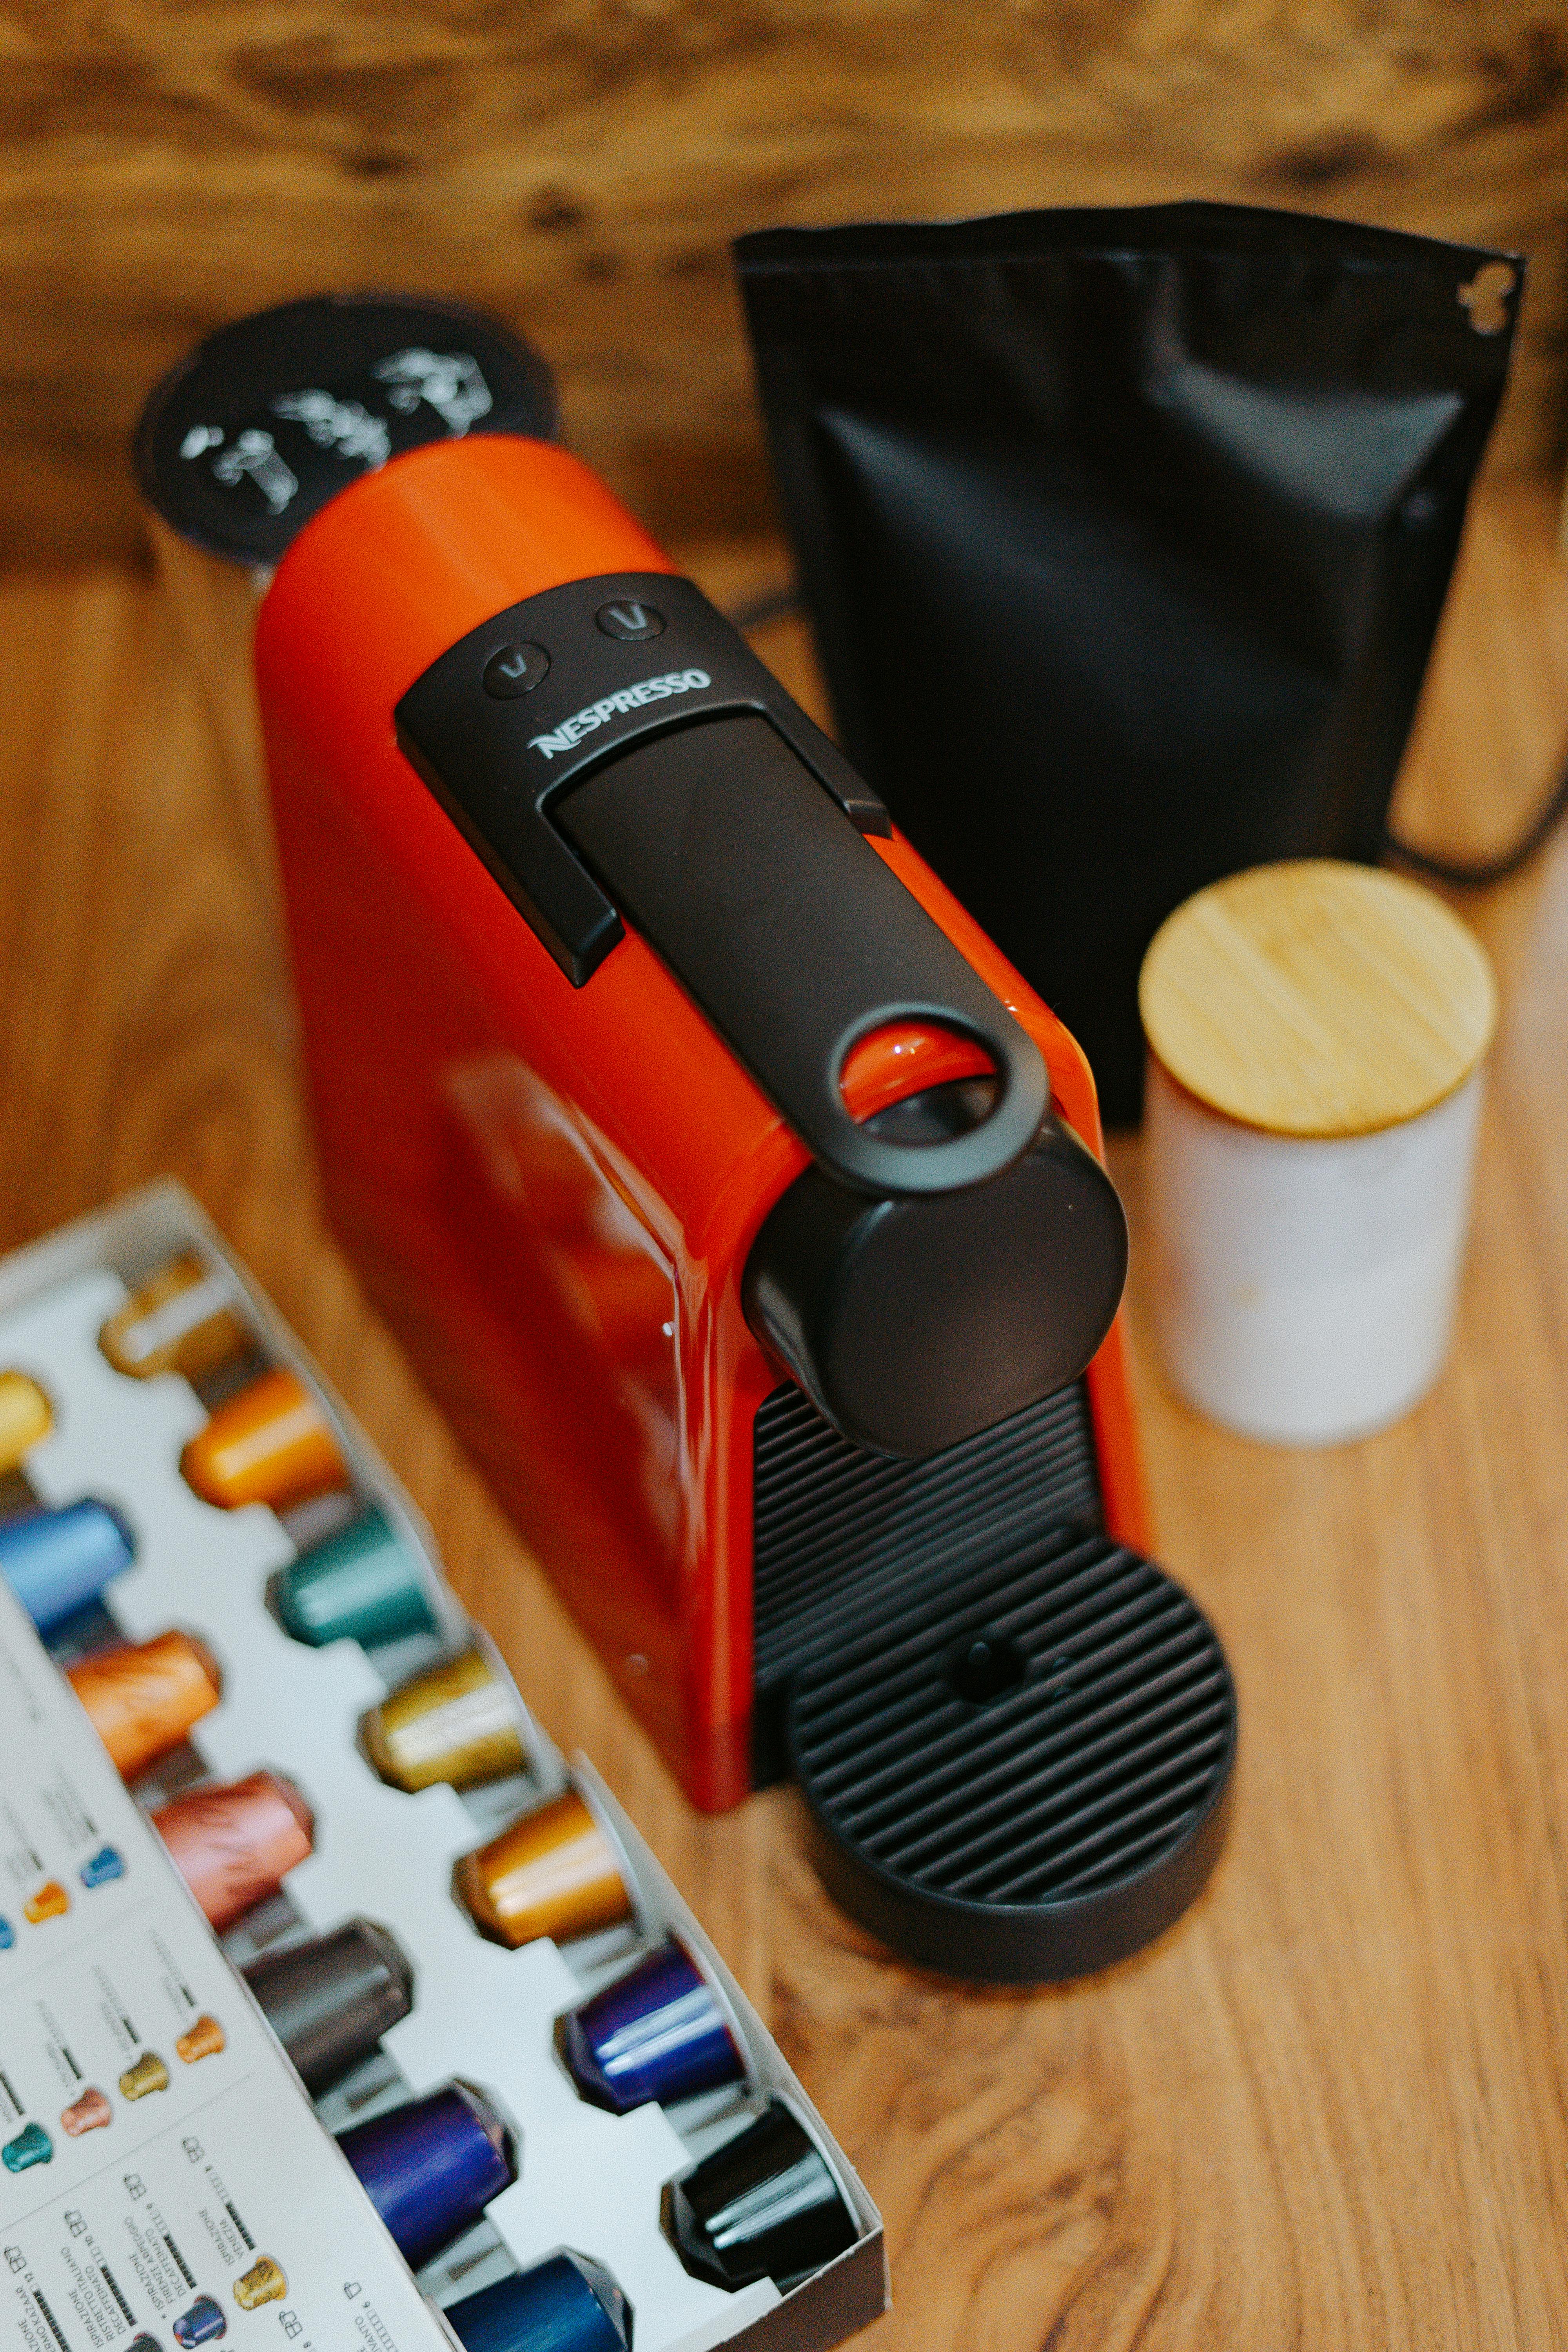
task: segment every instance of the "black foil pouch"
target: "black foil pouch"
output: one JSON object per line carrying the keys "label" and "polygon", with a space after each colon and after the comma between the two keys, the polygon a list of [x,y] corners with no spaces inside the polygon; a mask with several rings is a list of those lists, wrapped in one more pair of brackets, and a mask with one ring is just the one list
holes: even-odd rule
{"label": "black foil pouch", "polygon": [[760,232],[735,247],[783,503],[844,744],[907,834],[1078,1036],[1093,1063],[1108,1124],[1137,1119],[1143,1067],[1135,981],[1145,947],[1163,917],[1203,884],[1258,862],[1310,854],[1378,859],[1387,809],[1458,542],[1468,493],[1502,392],[1523,272],[1519,258],[1313,217],[1202,203],[1133,209],[1049,211],[963,222]]}

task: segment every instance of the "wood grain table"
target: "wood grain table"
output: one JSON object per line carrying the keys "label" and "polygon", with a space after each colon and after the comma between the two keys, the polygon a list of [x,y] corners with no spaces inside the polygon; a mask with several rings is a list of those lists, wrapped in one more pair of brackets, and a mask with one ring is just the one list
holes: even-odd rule
{"label": "wood grain table", "polygon": [[[801,1858],[794,1798],[777,1790],[716,1822],[689,1811],[358,1293],[321,1223],[295,1076],[289,998],[252,828],[220,772],[195,679],[150,577],[102,572],[0,582],[0,1241],[9,1246],[162,1171],[183,1177],[230,1234],[429,1514],[458,1591],[495,1633],[551,1734],[600,1763],[759,2002],[885,2211],[897,2300],[876,2352],[1089,2352],[1089,2347],[1542,2347],[1568,2342],[1568,831],[1518,880],[1463,905],[1496,961],[1503,992],[1458,1342],[1436,1392],[1400,1428],[1353,1447],[1301,1454],[1252,1445],[1201,1423],[1163,1390],[1147,1342],[1139,1285],[1140,1160],[1133,1140],[1113,1153],[1136,1237],[1130,1315],[1162,1555],[1215,1616],[1235,1664],[1243,1717],[1234,1830],[1208,1893],[1156,1947],[1099,1979],[1047,1992],[966,1992],[893,1962],[833,1909]],[[1522,487],[1490,493],[1478,510],[1399,807],[1410,833],[1453,848],[1499,840],[1549,780],[1568,736],[1568,585],[1552,552],[1550,495]],[[773,551],[733,546],[683,551],[712,592],[738,597],[773,575]],[[784,625],[759,641],[794,684],[810,683],[802,633]]]}

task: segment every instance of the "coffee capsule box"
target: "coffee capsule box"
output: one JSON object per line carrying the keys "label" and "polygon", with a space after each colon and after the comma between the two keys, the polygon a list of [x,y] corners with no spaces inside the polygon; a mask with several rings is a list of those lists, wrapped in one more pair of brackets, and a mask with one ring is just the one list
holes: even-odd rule
{"label": "coffee capsule box", "polygon": [[[183,1189],[163,1183],[0,1262],[0,1395],[8,1437],[0,1496],[0,1569],[73,1687],[136,1801],[283,2050],[322,2128],[404,2254],[447,2341],[499,2352],[637,2342],[637,2352],[832,2346],[879,2315],[888,2294],[880,2222],[864,2190],[689,1909],[584,1759],[565,1763],[531,1717],[498,1654],[445,1587],[427,1528],[275,1312]],[[0,1990],[59,1906],[113,1878],[120,1856],[107,1844],[68,1884],[40,1886],[0,1942]],[[791,2213],[809,2172],[811,2225],[760,2229],[741,2255],[713,2252],[730,2203]],[[74,2105],[66,2132],[111,2132],[116,2102],[160,2097],[153,2065]],[[155,2055],[164,2080],[222,2057],[226,2033],[214,2011]],[[289,2263],[267,2252],[224,2291],[237,2313],[283,2298]],[[15,2132],[8,2169],[45,2164],[38,2136]],[[174,2327],[181,2342],[216,2336],[205,2302]]]}

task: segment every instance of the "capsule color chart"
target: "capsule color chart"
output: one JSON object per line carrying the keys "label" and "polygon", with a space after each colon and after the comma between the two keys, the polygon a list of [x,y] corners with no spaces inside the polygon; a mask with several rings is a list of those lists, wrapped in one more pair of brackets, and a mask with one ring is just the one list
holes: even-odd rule
{"label": "capsule color chart", "polygon": [[[0,1786],[4,1790],[3,1900],[9,1907],[38,1880],[62,1889],[66,1898],[21,1926],[0,1964],[0,2345],[39,2352],[77,2352],[146,2339],[161,2347],[226,2337],[257,2352],[272,2343],[246,2315],[257,2270],[285,2283],[294,2352],[363,2346],[365,2352],[434,2352],[430,2318],[392,2247],[369,2241],[353,2181],[321,2158],[320,2129],[200,1914],[180,1896],[157,1843],[9,1590],[0,1585]],[[344,2249],[353,2247],[355,2299],[345,2296]]]}
{"label": "capsule color chart", "polygon": [[[685,1905],[587,1765],[566,1768],[442,1580],[411,1507],[272,1315],[175,1187],[163,1187],[0,1267],[0,1374],[15,1426],[0,1517],[0,1674],[33,1696],[21,1714],[0,1687],[0,1757],[26,1801],[0,1808],[0,2190],[18,2343],[31,2352],[149,2352],[229,2340],[294,2352],[437,2352],[439,2307],[458,2343],[488,2352],[697,2352],[747,2338],[789,2294],[795,2343],[828,2347],[876,2315],[884,2274],[877,2214]],[[816,2223],[729,2264],[707,2242],[709,2216],[727,2242],[734,2170],[752,2206],[789,2208],[810,2170]]]}

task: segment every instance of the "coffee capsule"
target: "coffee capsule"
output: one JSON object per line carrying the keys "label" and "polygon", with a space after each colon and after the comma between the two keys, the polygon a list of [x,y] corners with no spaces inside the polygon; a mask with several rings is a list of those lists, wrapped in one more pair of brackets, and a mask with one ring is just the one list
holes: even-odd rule
{"label": "coffee capsule", "polygon": [[151,1819],[170,1856],[216,1931],[223,1933],[255,1905],[276,1895],[287,1872],[307,1858],[312,1849],[313,1816],[294,1784],[270,1770],[258,1770],[238,1782],[192,1790],[153,1813]]}
{"label": "coffee capsule", "polygon": [[417,1674],[363,1718],[365,1745],[377,1771],[385,1782],[410,1793],[442,1781],[462,1790],[524,1771],[527,1764],[512,1696],[478,1649]]}
{"label": "coffee capsule", "polygon": [[262,2255],[234,2284],[235,2300],[241,2309],[250,2310],[273,2301],[282,2300],[288,2291],[287,2278],[280,2266],[269,2256]]}
{"label": "coffee capsule", "polygon": [[298,1641],[316,1647],[346,1637],[370,1646],[438,1630],[416,1564],[379,1510],[373,1510],[301,1555],[276,1580],[276,1607],[286,1630]]}
{"label": "coffee capsule", "polygon": [[140,1644],[119,1643],[91,1654],[68,1669],[68,1678],[121,1775],[130,1780],[184,1738],[195,1722],[219,1704],[222,1677],[205,1645],[185,1633],[173,1630]]}
{"label": "coffee capsule", "polygon": [[352,1483],[336,1438],[316,1397],[291,1370],[275,1370],[257,1380],[222,1405],[201,1432],[188,1442],[181,1456],[181,1471],[195,1492],[213,1506],[229,1510],[258,1501],[277,1509]]}
{"label": "coffee capsule", "polygon": [[632,2337],[632,2313],[628,2301],[607,2270],[590,2259],[567,2249],[449,2305],[443,2314],[468,2352],[629,2352]]}
{"label": "coffee capsule", "polygon": [[216,2340],[226,2333],[226,2319],[221,2307],[213,2297],[199,2294],[187,2311],[174,2320],[172,2331],[183,2352],[194,2352],[194,2347]]}
{"label": "coffee capsule", "polygon": [[514,2173],[507,2129],[484,2097],[465,2083],[455,2082],[434,2093],[358,2125],[341,2136],[339,2144],[407,2263],[416,2270],[478,2221],[488,2203],[510,2185]]}
{"label": "coffee capsule", "polygon": [[132,1565],[135,1543],[124,1518],[110,1505],[89,1497],[57,1509],[36,1510],[0,1523],[0,1571],[41,1633],[47,1633],[68,1617],[100,1598],[109,1582]]}
{"label": "coffee capsule", "polygon": [[71,1907],[68,1891],[59,1881],[52,1879],[44,1883],[24,1906],[24,1916],[30,1924],[40,1924],[50,1919],[66,1916]]}
{"label": "coffee capsule", "polygon": [[106,1844],[81,1865],[79,1874],[83,1885],[90,1890],[121,1878],[125,1874],[124,1860],[117,1848]]}
{"label": "coffee capsule", "polygon": [[144,1380],[173,1370],[192,1381],[204,1378],[245,1351],[251,1340],[234,1311],[232,1286],[226,1276],[210,1271],[195,1255],[184,1255],[167,1264],[138,1288],[127,1304],[105,1323],[100,1334],[100,1349],[119,1372]]}
{"label": "coffee capsule", "polygon": [[163,2352],[157,2338],[142,2330],[130,2339],[126,2352]]}
{"label": "coffee capsule", "polygon": [[69,2137],[77,2137],[94,2130],[107,2127],[112,2120],[113,2110],[106,2095],[99,2088],[89,2085],[76,2101],[62,2110],[60,2116],[61,2126]]}
{"label": "coffee capsule", "polygon": [[184,2063],[195,2063],[206,2057],[221,2053],[226,2046],[226,2038],[220,2021],[209,2013],[204,2013],[196,2018],[190,2029],[177,2039],[175,2044],[176,2055]]}
{"label": "coffee capsule", "polygon": [[171,2079],[166,2063],[155,2051],[144,2051],[132,2066],[120,2076],[118,2086],[122,2096],[130,2102],[168,2090]]}
{"label": "coffee capsule", "polygon": [[9,1949],[14,1946],[16,1939],[15,1930],[8,1919],[0,1915],[0,1951]]}
{"label": "coffee capsule", "polygon": [[28,1449],[47,1435],[53,1424],[53,1414],[48,1397],[37,1381],[22,1371],[12,1370],[0,1371],[0,1475],[16,1470]]}
{"label": "coffee capsule", "polygon": [[855,2244],[858,2228],[835,2177],[806,2130],[790,2110],[775,2100],[746,2128],[670,2184],[667,2191],[667,2228],[684,2267],[693,2275],[731,2291],[769,2277],[784,2292]]}
{"label": "coffee capsule", "polygon": [[319,2096],[374,2050],[384,2033],[412,2011],[415,1973],[388,1931],[370,1921],[357,1917],[333,1931],[262,1956],[245,1969],[247,1982],[309,2092]]}
{"label": "coffee capsule", "polygon": [[0,1472],[0,1523],[8,1519],[29,1517],[41,1507],[40,1498],[24,1473],[18,1469]]}
{"label": "coffee capsule", "polygon": [[51,2162],[54,2151],[52,2141],[44,2127],[35,2121],[27,2124],[18,2135],[0,2147],[0,2158],[6,2169],[14,2173],[20,2173],[36,2166]]}
{"label": "coffee capsule", "polygon": [[562,2053],[583,2097],[619,2116],[651,2101],[667,2104],[744,2078],[745,2062],[720,2000],[682,1945],[670,1938],[564,2019]]}
{"label": "coffee capsule", "polygon": [[526,1815],[458,1864],[455,1881],[459,1896],[483,1933],[514,1948],[545,1936],[562,1942],[618,1924],[634,1916],[634,1904],[612,1842],[580,1794],[573,1789]]}

